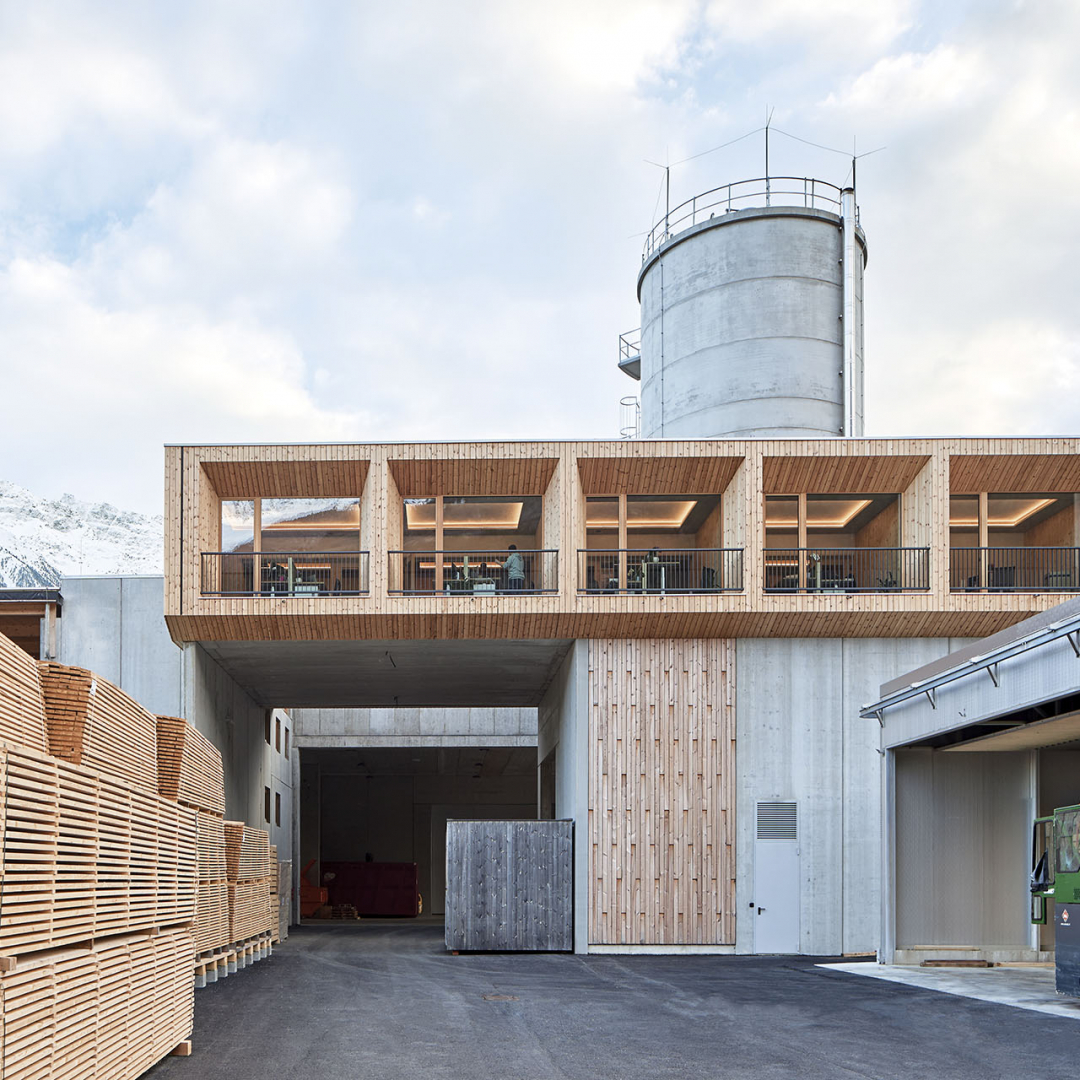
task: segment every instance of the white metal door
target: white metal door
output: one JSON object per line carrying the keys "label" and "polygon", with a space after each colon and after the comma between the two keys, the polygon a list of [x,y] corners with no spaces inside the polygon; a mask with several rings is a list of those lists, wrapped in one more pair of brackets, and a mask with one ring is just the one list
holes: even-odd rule
{"label": "white metal door", "polygon": [[800,949],[800,883],[799,864],[800,860],[796,803],[772,801],[757,803],[755,855],[754,911],[750,914],[754,921],[755,953],[798,953]]}

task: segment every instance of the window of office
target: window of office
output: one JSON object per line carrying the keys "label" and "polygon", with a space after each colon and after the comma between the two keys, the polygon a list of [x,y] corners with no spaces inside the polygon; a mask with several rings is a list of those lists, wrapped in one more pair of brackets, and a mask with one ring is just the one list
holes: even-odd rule
{"label": "window of office", "polygon": [[226,553],[239,552],[248,552],[253,551],[255,527],[255,500],[223,500],[221,504],[221,551]]}
{"label": "window of office", "polygon": [[282,727],[280,718],[275,718],[275,749],[279,754],[281,751],[281,741]]}
{"label": "window of office", "polygon": [[1075,547],[1077,542],[1076,519],[1078,496],[1072,493],[987,493],[985,510],[981,510],[981,497],[977,495],[955,495],[950,498],[950,541],[953,548],[980,547],[981,528],[985,525],[987,538],[986,546],[993,548],[1036,547]]}
{"label": "window of office", "polygon": [[261,551],[268,553],[347,552],[360,550],[360,501],[354,498],[290,498],[290,499],[261,499]]}
{"label": "window of office", "polygon": [[286,759],[289,759],[290,742],[290,731],[286,726],[284,733],[284,755]]}
{"label": "window of office", "polygon": [[281,794],[276,792],[274,796],[275,806],[275,825],[280,828],[281,825]]}
{"label": "window of office", "polygon": [[264,787],[264,818],[267,824],[271,819],[271,789],[268,787]]}
{"label": "window of office", "polygon": [[716,495],[680,495],[672,496],[628,495],[626,501],[627,547],[632,550],[699,548],[720,548],[720,497]]}
{"label": "window of office", "polygon": [[765,500],[765,528],[766,548],[787,549],[796,549],[799,545],[799,498],[794,495],[766,495]]}
{"label": "window of office", "polygon": [[806,525],[807,547],[812,548],[838,549],[843,548],[895,548],[900,546],[899,497],[895,494],[830,494],[826,495],[808,495],[806,501]]}
{"label": "window of office", "polygon": [[271,745],[272,737],[271,738],[272,724],[272,714],[269,710],[265,712],[264,723],[264,737],[267,745]]}
{"label": "window of office", "polygon": [[619,545],[620,523],[620,499],[616,496],[587,496],[586,501],[586,549],[617,549]]}
{"label": "window of office", "polygon": [[432,550],[432,544],[442,550],[457,551],[503,550],[512,542],[521,550],[536,549],[541,532],[542,496],[442,496],[432,498],[403,500],[405,546],[407,550]]}

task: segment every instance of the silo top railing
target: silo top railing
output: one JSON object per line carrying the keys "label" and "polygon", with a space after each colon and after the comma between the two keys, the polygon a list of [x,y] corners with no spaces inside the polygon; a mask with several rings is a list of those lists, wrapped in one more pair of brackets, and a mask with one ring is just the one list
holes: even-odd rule
{"label": "silo top railing", "polygon": [[642,257],[644,262],[670,237],[716,215],[755,206],[800,206],[811,209],[820,209],[840,214],[842,189],[831,183],[810,178],[788,177],[767,177],[730,183],[700,194],[670,210],[647,234]]}

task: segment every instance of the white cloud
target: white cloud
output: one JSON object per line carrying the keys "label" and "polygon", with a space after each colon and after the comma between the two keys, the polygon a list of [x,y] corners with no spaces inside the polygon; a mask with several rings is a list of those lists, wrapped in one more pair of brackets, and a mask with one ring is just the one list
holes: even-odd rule
{"label": "white cloud", "polygon": [[841,52],[881,49],[892,43],[912,23],[913,0],[821,0],[810,4],[802,0],[759,0],[755,4],[741,0],[708,0],[705,16],[708,26],[727,43],[768,45],[777,41],[801,40],[809,49],[825,47]]}
{"label": "white cloud", "polygon": [[950,45],[941,45],[926,53],[906,52],[896,56],[883,57],[841,92],[829,94],[825,107],[856,111],[868,116],[885,110],[913,126],[924,112],[935,112],[961,104],[968,107],[991,86],[990,73],[982,57],[976,51],[965,51]]}

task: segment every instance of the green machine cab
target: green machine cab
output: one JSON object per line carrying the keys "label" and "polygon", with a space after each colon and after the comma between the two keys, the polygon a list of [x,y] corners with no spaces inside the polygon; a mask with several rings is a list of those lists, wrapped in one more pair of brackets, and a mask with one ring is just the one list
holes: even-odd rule
{"label": "green machine cab", "polygon": [[1055,900],[1055,950],[1056,988],[1059,993],[1080,997],[1080,804],[1056,809],[1051,817],[1036,819],[1033,832],[1033,867],[1031,875],[1032,923],[1042,925],[1047,921],[1047,897]]}

